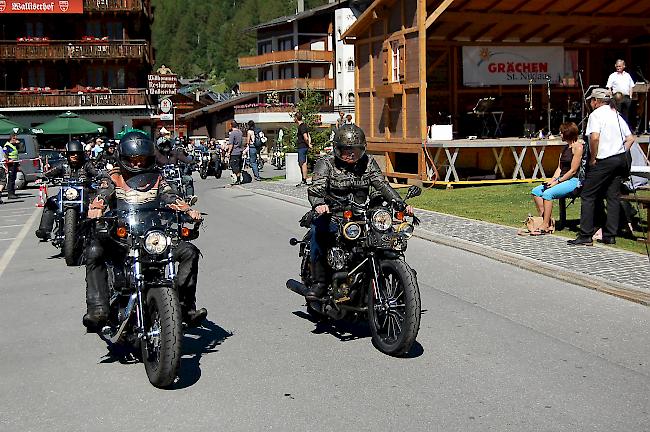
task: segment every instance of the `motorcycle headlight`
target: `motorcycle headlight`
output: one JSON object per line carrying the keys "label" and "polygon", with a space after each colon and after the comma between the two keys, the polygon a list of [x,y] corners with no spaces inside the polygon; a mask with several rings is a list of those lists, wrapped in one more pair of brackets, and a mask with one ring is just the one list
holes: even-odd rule
{"label": "motorcycle headlight", "polygon": [[79,197],[79,192],[77,189],[73,188],[69,188],[65,190],[64,195],[67,200],[72,201],[77,200]]}
{"label": "motorcycle headlight", "polygon": [[351,240],[356,240],[361,234],[361,228],[359,224],[355,222],[349,222],[343,226],[343,234],[346,239]]}
{"label": "motorcycle headlight", "polygon": [[397,232],[401,234],[404,238],[409,239],[413,236],[414,228],[412,224],[408,222],[403,222],[405,223],[400,224],[397,229]]}
{"label": "motorcycle headlight", "polygon": [[391,213],[385,210],[377,210],[372,216],[372,221],[373,227],[379,231],[387,231],[391,227],[393,222]]}
{"label": "motorcycle headlight", "polygon": [[168,245],[168,239],[166,235],[162,232],[158,231],[151,231],[145,235],[144,242],[144,247],[146,251],[150,254],[157,255],[163,253],[166,249]]}

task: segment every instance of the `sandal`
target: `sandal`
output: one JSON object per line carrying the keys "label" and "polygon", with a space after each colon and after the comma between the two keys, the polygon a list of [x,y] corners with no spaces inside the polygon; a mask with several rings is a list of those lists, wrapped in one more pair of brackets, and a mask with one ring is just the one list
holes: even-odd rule
{"label": "sandal", "polygon": [[538,229],[538,230],[531,231],[530,234],[532,236],[539,236],[543,235],[550,234],[550,231],[542,229]]}

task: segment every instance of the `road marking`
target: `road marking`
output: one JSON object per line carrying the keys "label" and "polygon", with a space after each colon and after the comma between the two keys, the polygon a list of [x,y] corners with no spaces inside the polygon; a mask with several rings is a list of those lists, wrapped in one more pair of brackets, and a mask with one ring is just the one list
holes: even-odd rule
{"label": "road marking", "polygon": [[38,214],[39,213],[38,208],[36,208],[21,230],[18,235],[9,246],[4,253],[0,259],[0,278],[15,254],[18,248],[35,222]]}
{"label": "road marking", "polygon": [[[13,238],[0,239],[0,241],[4,241],[15,240],[15,237]],[[2,234],[1,232],[0,234]]]}
{"label": "road marking", "polygon": [[20,227],[24,225],[25,224],[14,224],[12,225],[0,225],[0,228],[17,227]]}

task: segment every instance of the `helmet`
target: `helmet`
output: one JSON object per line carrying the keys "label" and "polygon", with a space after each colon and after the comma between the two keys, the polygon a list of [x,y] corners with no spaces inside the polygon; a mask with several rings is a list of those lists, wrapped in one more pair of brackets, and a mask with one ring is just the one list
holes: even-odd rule
{"label": "helmet", "polygon": [[172,141],[168,138],[159,138],[156,145],[158,149],[161,153],[165,154],[169,153],[172,149]]}
{"label": "helmet", "polygon": [[117,159],[120,167],[132,173],[140,173],[149,171],[155,166],[155,158],[154,145],[147,135],[141,132],[129,132],[123,136],[120,140],[117,152]]}
{"label": "helmet", "polygon": [[[65,151],[68,162],[74,165],[78,165],[83,164],[85,159],[84,146],[80,141],[76,140],[72,140],[66,144]],[[69,158],[73,155],[78,156],[78,160],[73,163]]]}
{"label": "helmet", "polygon": [[345,124],[338,129],[333,139],[334,153],[336,158],[347,163],[355,163],[365,155],[366,151],[366,141],[365,134],[361,128],[353,124]]}

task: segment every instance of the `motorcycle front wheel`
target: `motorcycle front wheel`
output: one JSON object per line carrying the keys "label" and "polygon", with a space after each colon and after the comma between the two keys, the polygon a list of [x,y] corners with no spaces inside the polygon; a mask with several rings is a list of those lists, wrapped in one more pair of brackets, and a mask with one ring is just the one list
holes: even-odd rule
{"label": "motorcycle front wheel", "polygon": [[77,228],[78,212],[76,208],[69,208],[65,210],[64,217],[64,241],[63,248],[65,260],[67,266],[75,266],[78,262],[80,254],[80,250],[77,246],[79,239],[77,238],[78,232]]}
{"label": "motorcycle front wheel", "polygon": [[207,170],[205,169],[201,169],[200,172],[200,178],[202,179],[206,179],[208,177]]}
{"label": "motorcycle front wheel", "polygon": [[148,378],[152,385],[159,388],[169,387],[175,380],[180,362],[182,334],[182,325],[181,310],[176,293],[173,288],[161,288],[150,288],[146,295],[145,314],[145,336],[142,340],[141,345],[142,357]]}
{"label": "motorcycle front wheel", "polygon": [[373,342],[380,351],[393,356],[401,356],[409,352],[416,339],[419,329],[421,313],[421,307],[419,289],[415,272],[402,260],[382,260],[380,264],[380,279],[378,285],[372,280],[368,295],[368,316]]}

